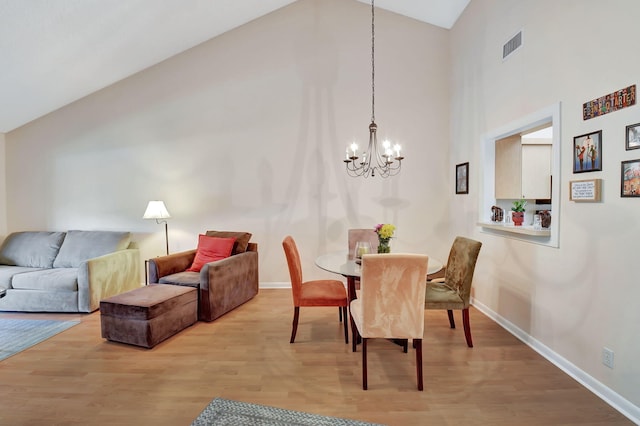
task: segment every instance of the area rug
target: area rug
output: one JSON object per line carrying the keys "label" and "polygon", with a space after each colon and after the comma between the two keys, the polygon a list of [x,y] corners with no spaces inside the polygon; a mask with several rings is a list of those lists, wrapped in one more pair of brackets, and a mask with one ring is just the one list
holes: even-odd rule
{"label": "area rug", "polygon": [[36,320],[0,318],[0,361],[5,359],[39,343],[79,323],[80,321],[37,320]]}
{"label": "area rug", "polygon": [[375,424],[346,419],[318,415],[266,406],[217,398],[215,398],[193,422],[191,426],[219,426],[223,425],[246,426],[258,425],[263,426],[308,426],[342,425],[347,426],[370,426]]}

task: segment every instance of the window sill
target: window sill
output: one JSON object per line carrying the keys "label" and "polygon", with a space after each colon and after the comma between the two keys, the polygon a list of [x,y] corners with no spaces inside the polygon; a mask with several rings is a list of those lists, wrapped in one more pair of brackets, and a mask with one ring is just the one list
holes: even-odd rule
{"label": "window sill", "polygon": [[478,222],[478,225],[484,228],[502,231],[516,234],[520,234],[537,237],[550,237],[551,233],[550,229],[534,230],[532,226],[522,226],[506,225],[501,223],[485,222]]}

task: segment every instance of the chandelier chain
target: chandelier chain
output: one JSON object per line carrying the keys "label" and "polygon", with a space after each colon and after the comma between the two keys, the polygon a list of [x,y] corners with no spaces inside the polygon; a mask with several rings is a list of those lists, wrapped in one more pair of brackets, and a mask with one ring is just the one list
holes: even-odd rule
{"label": "chandelier chain", "polygon": [[371,121],[375,123],[375,47],[374,49],[375,43],[375,31],[374,4],[374,0],[372,0],[371,5],[372,9],[371,32],[371,61],[372,73],[371,77],[372,81],[372,114]]}

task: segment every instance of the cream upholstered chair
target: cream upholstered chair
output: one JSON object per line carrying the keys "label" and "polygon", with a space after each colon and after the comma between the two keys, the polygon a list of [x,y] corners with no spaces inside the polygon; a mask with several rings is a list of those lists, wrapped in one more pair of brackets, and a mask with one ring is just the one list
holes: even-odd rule
{"label": "cream upholstered chair", "polygon": [[[362,337],[363,389],[367,390],[367,340],[371,338],[403,339],[404,340],[413,339],[413,345],[416,351],[416,361],[418,389],[423,391],[422,352],[422,341],[424,329],[424,311],[425,283],[427,275],[428,256],[417,254],[371,254],[363,256],[362,261],[360,298],[353,300],[350,305],[353,331],[352,340],[353,350],[358,335]],[[406,352],[406,342],[404,346]]]}
{"label": "cream upholstered chair", "polygon": [[294,307],[294,315],[290,343],[294,343],[298,324],[300,307],[339,307],[342,313],[341,318],[344,317],[344,329],[345,343],[348,343],[347,309],[348,303],[347,292],[342,281],[336,280],[316,280],[303,282],[303,277],[299,253],[295,242],[291,236],[286,236],[282,243],[287,261],[291,282]]}
{"label": "cream upholstered chair", "polygon": [[427,282],[425,300],[425,309],[447,309],[451,329],[456,327],[452,310],[462,310],[463,326],[468,347],[473,347],[472,338],[470,329],[469,312],[471,288],[476,262],[482,243],[468,238],[457,236],[451,248],[443,278],[437,278]]}
{"label": "cream upholstered chair", "polygon": [[370,242],[373,254],[377,251],[377,248],[379,243],[378,236],[376,232],[373,228],[369,228],[365,229],[348,229],[348,255],[351,260],[355,257],[355,246],[357,242],[361,241]]}

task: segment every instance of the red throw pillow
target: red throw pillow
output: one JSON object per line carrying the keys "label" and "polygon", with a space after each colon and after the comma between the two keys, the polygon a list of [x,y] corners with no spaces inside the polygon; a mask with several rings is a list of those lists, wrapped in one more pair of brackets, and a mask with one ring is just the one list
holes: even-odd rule
{"label": "red throw pillow", "polygon": [[211,237],[201,234],[199,237],[198,247],[192,266],[186,271],[199,272],[203,266],[207,263],[223,259],[230,257],[236,238],[225,238]]}

